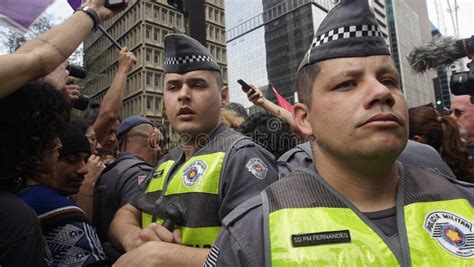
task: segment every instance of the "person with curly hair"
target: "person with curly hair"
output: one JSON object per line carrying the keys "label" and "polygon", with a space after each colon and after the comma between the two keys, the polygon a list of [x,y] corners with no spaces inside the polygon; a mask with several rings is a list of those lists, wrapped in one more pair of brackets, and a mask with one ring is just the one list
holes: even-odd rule
{"label": "person with curly hair", "polygon": [[474,162],[469,159],[468,151],[462,142],[460,136],[459,127],[456,120],[448,116],[441,116],[437,110],[431,107],[422,106],[409,109],[409,139],[422,143],[428,144],[437,150],[443,159],[453,171],[458,179],[463,181],[474,182]]}
{"label": "person with curly hair", "polygon": [[20,199],[16,195],[26,179],[44,173],[52,173],[57,161],[61,144],[58,138],[64,130],[66,122],[69,116],[70,106],[59,92],[50,85],[38,82],[32,82],[23,86],[10,95],[0,100],[0,124],[3,128],[0,132],[0,167],[2,171],[0,176],[0,215],[2,219],[0,225],[1,229],[0,236],[0,266],[47,266],[46,247],[36,213],[25,203]]}

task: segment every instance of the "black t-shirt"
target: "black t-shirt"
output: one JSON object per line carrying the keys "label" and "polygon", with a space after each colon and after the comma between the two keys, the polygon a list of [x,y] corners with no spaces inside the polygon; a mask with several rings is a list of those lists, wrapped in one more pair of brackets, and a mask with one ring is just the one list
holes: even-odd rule
{"label": "black t-shirt", "polygon": [[0,191],[0,266],[4,267],[11,266],[46,266],[45,255],[46,257],[46,245],[41,230],[40,224],[36,214],[25,202],[12,193]]}
{"label": "black t-shirt", "polygon": [[382,230],[383,233],[388,237],[390,237],[398,233],[397,225],[396,212],[396,207],[395,207],[383,210],[374,212],[367,212],[363,214]]}

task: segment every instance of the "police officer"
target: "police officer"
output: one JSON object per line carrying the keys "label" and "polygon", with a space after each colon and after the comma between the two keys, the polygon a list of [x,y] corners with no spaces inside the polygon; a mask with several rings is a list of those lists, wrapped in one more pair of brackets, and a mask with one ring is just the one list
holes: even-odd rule
{"label": "police officer", "polygon": [[97,232],[102,242],[108,242],[108,228],[117,210],[124,205],[134,200],[142,195],[143,191],[140,186],[151,171],[160,153],[160,148],[158,144],[158,139],[163,137],[155,132],[155,128],[150,120],[144,117],[138,116],[132,116],[123,120],[117,130],[117,137],[119,141],[119,148],[120,152],[114,162],[106,168],[99,178],[95,186],[94,203],[94,215],[93,217]]}
{"label": "police officer", "polygon": [[[271,154],[246,137],[220,124],[220,112],[226,101],[228,92],[223,83],[220,69],[206,48],[197,41],[185,35],[173,33],[165,37],[164,88],[164,100],[167,116],[173,128],[180,135],[180,145],[165,156],[155,168],[143,198],[132,205],[126,205],[118,211],[111,226],[110,235],[112,240],[126,251],[132,251],[124,255],[117,263],[125,265],[146,261],[166,265],[177,266],[202,264],[221,227],[222,219],[239,204],[258,193],[278,178],[275,159]],[[170,229],[175,225],[180,231],[171,232],[163,227],[162,222]]]}
{"label": "police officer", "polygon": [[473,224],[474,220],[474,197],[466,191],[473,185],[460,184],[426,168],[402,164],[396,161],[406,144],[408,137],[408,113],[398,74],[367,0],[343,0],[331,10],[323,21],[309,50],[299,68],[297,76],[298,92],[303,102],[295,105],[295,123],[306,134],[315,136],[312,149],[315,166],[313,170],[306,168],[298,169],[235,209],[223,220],[223,230],[210,252],[206,265],[211,266],[395,266],[470,266],[474,264]]}

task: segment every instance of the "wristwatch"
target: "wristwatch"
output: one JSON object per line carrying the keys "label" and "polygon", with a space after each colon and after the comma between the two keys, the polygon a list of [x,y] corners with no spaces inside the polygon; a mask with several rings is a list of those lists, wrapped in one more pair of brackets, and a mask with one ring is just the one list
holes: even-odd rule
{"label": "wristwatch", "polygon": [[83,6],[83,7],[78,8],[75,12],[81,11],[84,12],[90,16],[94,23],[94,26],[93,28],[95,31],[100,23],[100,19],[98,14],[94,9],[87,6]]}

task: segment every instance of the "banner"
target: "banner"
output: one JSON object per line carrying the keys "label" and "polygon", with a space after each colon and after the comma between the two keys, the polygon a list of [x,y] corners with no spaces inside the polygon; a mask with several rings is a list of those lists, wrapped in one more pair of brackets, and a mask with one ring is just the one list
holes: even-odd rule
{"label": "banner", "polygon": [[20,30],[26,32],[31,25],[55,0],[0,0],[0,18],[6,21],[11,25]]}

